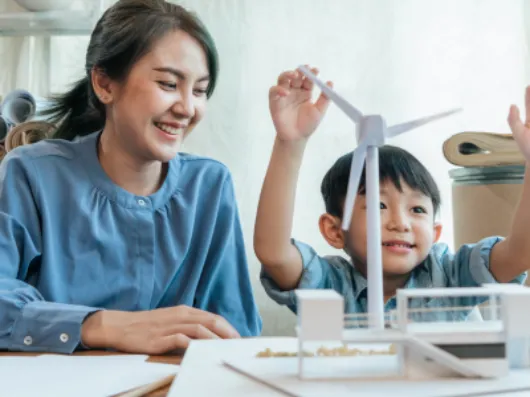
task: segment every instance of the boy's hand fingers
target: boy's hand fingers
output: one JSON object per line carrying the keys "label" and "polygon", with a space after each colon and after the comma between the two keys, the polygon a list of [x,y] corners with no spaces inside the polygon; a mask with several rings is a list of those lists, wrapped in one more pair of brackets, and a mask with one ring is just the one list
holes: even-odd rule
{"label": "boy's hand fingers", "polygon": [[[330,101],[330,100],[322,91],[321,93],[315,104],[316,108],[323,114],[327,109],[329,105]],[[329,80],[326,84],[331,88],[333,88],[333,83]]]}

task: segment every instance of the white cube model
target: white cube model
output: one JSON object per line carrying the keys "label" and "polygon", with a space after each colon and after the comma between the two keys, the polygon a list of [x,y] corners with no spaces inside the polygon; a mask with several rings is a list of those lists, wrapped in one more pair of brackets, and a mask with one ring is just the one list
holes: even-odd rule
{"label": "white cube model", "polygon": [[316,341],[329,340],[342,340],[344,325],[344,299],[337,291],[331,290],[295,290],[297,300],[298,332],[298,337],[305,341],[312,340]]}
{"label": "white cube model", "polygon": [[504,329],[506,336],[507,353],[511,368],[530,368],[530,316],[522,312],[530,306],[530,289],[526,288],[514,288],[510,290],[506,290],[502,297],[502,315],[504,322]]}

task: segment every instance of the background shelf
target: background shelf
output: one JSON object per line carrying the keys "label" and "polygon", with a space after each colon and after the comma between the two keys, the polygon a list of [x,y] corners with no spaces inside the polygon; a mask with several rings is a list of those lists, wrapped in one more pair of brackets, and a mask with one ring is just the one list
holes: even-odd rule
{"label": "background shelf", "polygon": [[93,12],[85,11],[49,11],[45,12],[22,12],[0,13],[0,36],[43,36],[78,35],[89,35],[97,22]]}

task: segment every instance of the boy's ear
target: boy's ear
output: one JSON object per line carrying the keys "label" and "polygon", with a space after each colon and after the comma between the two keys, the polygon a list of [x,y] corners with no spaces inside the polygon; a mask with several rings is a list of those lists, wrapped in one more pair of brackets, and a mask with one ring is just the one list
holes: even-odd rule
{"label": "boy's ear", "polygon": [[345,245],[344,238],[344,233],[341,226],[341,219],[326,212],[325,214],[321,215],[319,219],[319,226],[321,234],[328,243],[328,244],[337,249],[344,249]]}
{"label": "boy's ear", "polygon": [[434,243],[438,242],[439,238],[440,239],[442,231],[442,224],[438,222],[435,222],[434,225]]}

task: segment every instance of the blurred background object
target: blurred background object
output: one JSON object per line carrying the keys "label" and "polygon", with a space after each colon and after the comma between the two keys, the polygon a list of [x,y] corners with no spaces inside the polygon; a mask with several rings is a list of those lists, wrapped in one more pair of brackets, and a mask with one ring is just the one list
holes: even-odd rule
{"label": "blurred background object", "polygon": [[16,125],[25,122],[35,115],[36,107],[36,99],[28,91],[20,89],[12,91],[6,95],[1,105],[0,112],[3,118],[9,123]]}
{"label": "blurred background object", "polygon": [[63,10],[69,9],[76,0],[13,0],[23,8],[29,11],[36,12],[48,11]]}

